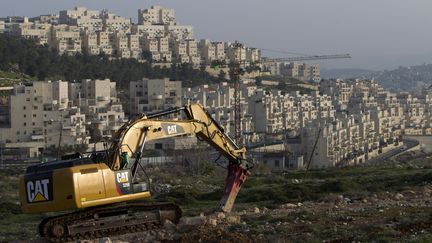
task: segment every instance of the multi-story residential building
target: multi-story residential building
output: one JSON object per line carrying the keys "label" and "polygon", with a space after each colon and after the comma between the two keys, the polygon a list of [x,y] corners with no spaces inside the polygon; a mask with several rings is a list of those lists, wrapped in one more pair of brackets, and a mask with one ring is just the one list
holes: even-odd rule
{"label": "multi-story residential building", "polygon": [[247,48],[246,51],[246,58],[247,62],[252,63],[259,62],[261,59],[261,50],[257,48]]}
{"label": "multi-story residential building", "polygon": [[89,10],[84,7],[76,7],[72,10],[64,10],[60,11],[59,16],[59,24],[71,25],[76,26],[83,30],[87,29],[96,31],[97,30],[102,30],[102,20],[100,17],[100,11],[96,10]]}
{"label": "multi-story residential building", "polygon": [[85,115],[83,115],[78,107],[69,106],[67,82],[61,81],[55,82],[34,82],[30,85],[19,85],[14,87],[14,92],[10,99],[10,113],[8,118],[10,121],[10,127],[5,128],[1,128],[0,139],[3,143],[13,143],[18,145],[25,142],[27,146],[39,148],[41,152],[46,147],[62,145],[61,146],[69,145],[86,144],[90,141],[86,131]]}
{"label": "multi-story residential building", "polygon": [[8,34],[23,37],[29,39],[33,39],[37,41],[40,45],[48,44],[49,40],[50,30],[51,25],[49,24],[38,24],[30,22],[25,22],[23,23],[14,23],[9,25],[8,28]]}
{"label": "multi-story residential building", "polygon": [[216,47],[210,40],[204,39],[198,43],[198,48],[201,56],[204,62],[204,63],[209,64],[213,61],[217,59],[216,54]]}
{"label": "multi-story residential building", "polygon": [[155,111],[162,110],[173,107],[181,106],[182,102],[181,98],[182,96],[182,88],[181,81],[171,81],[168,79],[144,79],[143,80],[130,82],[130,86],[129,89],[130,93],[131,113],[136,114],[145,113]]}
{"label": "multi-story residential building", "polygon": [[59,15],[57,14],[49,14],[45,15],[41,15],[33,18],[31,18],[28,20],[37,24],[59,24]]}
{"label": "multi-story residential building", "polygon": [[83,50],[92,55],[96,55],[100,53],[100,49],[98,43],[98,35],[96,32],[92,32],[87,30],[81,33],[82,46]]}
{"label": "multi-story residential building", "polygon": [[72,101],[74,106],[80,107],[81,111],[86,115],[87,122],[90,123],[89,128],[89,134],[95,143],[96,142],[103,138],[110,138],[120,127],[126,121],[122,106],[116,94],[116,83],[109,80],[110,79],[100,80],[91,80],[83,80],[79,83],[69,83],[69,92],[68,94]]}
{"label": "multi-story residential building", "polygon": [[193,39],[193,27],[189,25],[167,25],[166,27],[166,31],[170,38],[171,38],[177,41],[184,40]]}
{"label": "multi-story residential building", "polygon": [[151,6],[151,8],[149,9],[139,9],[138,12],[138,24],[141,25],[175,25],[176,23],[175,13],[174,9],[171,9],[163,8],[160,6]]}
{"label": "multi-story residential building", "polygon": [[58,50],[60,54],[66,53],[71,54],[78,53],[76,52],[81,52],[81,45],[80,30],[78,27],[69,25],[51,25],[51,37],[49,42],[52,47]]}
{"label": "multi-story residential building", "polygon": [[132,27],[132,33],[137,34],[144,37],[149,38],[158,38],[167,36],[165,26],[161,25],[135,25],[133,26]]}
{"label": "multi-story residential building", "polygon": [[224,42],[213,42],[213,44],[215,47],[215,51],[216,59],[220,61],[224,61],[226,59],[225,44]]}
{"label": "multi-story residential building", "polygon": [[4,21],[0,21],[0,33],[4,33],[5,29],[5,22]]}
{"label": "multi-story residential building", "polygon": [[[217,85],[204,85],[193,88],[187,88],[183,90],[184,95],[183,95],[185,102],[197,102],[203,105],[207,110],[221,125],[229,134],[233,135],[235,134],[234,117],[234,85],[226,83],[222,83]],[[253,93],[256,87],[248,87],[249,83],[244,83],[240,95],[241,116],[240,127],[244,134],[252,134],[254,129],[251,116],[248,110],[248,104],[246,100],[248,94]],[[243,136],[244,140],[250,139],[248,136]]]}
{"label": "multi-story residential building", "polygon": [[238,42],[236,42],[228,45],[226,55],[230,62],[236,62],[241,64],[242,65],[246,65],[246,60],[247,62],[246,55],[246,46]]}
{"label": "multi-story residential building", "polygon": [[109,11],[103,10],[105,11],[100,12],[100,19],[101,17],[103,27],[105,31],[114,31],[129,32],[130,30],[131,23],[130,19],[119,16],[108,12]]}
{"label": "multi-story residential building", "polygon": [[[318,83],[321,79],[320,74],[320,69],[319,65],[310,65],[305,63],[299,64],[301,63],[290,62],[292,63],[280,63],[278,69],[278,74],[298,79],[302,81],[308,81],[312,80]],[[253,56],[259,60],[259,54],[257,53]],[[255,50],[255,52],[260,52],[259,51],[259,50]]]}

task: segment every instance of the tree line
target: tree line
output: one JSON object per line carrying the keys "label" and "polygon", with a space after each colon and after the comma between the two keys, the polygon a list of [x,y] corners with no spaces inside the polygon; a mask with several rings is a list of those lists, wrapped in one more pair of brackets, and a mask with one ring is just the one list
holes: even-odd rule
{"label": "tree line", "polygon": [[130,58],[129,59],[111,58],[103,53],[98,55],[90,55],[85,52],[72,55],[64,54],[60,56],[56,49],[51,48],[47,45],[39,45],[33,40],[9,36],[0,33],[0,70],[5,71],[19,72],[39,80],[56,80],[60,79],[69,81],[87,79],[103,79],[108,78],[117,82],[120,87],[127,87],[129,81],[141,80],[143,78],[162,78],[166,77],[172,80],[180,80],[186,88],[204,84],[226,81],[222,76],[215,77],[204,71],[204,69],[196,69],[190,64],[178,64],[174,63],[169,67],[164,67],[154,66],[149,62],[139,62],[138,60]]}

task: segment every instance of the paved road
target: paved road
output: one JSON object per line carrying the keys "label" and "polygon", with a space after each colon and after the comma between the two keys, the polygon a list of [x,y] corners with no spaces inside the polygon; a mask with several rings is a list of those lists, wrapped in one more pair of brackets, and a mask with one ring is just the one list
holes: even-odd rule
{"label": "paved road", "polygon": [[394,149],[391,150],[381,154],[376,157],[372,158],[372,159],[367,161],[367,163],[376,163],[382,160],[388,159],[392,157],[408,150],[418,145],[419,145],[419,141],[411,138],[404,138],[403,141],[404,145],[398,148]]}

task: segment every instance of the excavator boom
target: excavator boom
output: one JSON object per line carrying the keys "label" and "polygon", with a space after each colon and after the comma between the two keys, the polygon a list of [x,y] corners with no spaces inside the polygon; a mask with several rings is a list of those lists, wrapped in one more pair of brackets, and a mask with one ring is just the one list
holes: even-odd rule
{"label": "excavator boom", "polygon": [[[193,104],[182,107],[171,109],[146,116],[142,115],[126,124],[118,131],[115,137],[111,148],[110,161],[109,166],[114,170],[123,169],[124,165],[121,155],[127,153],[129,158],[135,157],[135,162],[132,166],[132,178],[135,174],[136,166],[142,154],[146,142],[158,139],[188,135],[195,135],[209,144],[217,150],[229,160],[228,171],[223,197],[220,204],[221,210],[228,212],[232,210],[233,203],[242,184],[250,174],[249,170],[254,166],[246,160],[246,149],[238,147],[232,139],[225,133],[223,128],[209,115],[201,105],[197,104]],[[168,115],[182,112],[183,110],[188,120],[161,120],[158,118]]]}

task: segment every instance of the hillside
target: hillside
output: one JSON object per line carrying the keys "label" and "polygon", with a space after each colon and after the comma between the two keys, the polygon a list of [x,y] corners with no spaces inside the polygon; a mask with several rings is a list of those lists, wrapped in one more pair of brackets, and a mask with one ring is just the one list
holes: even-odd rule
{"label": "hillside", "polygon": [[72,55],[58,55],[58,52],[46,46],[41,46],[30,40],[12,37],[0,34],[0,71],[9,72],[20,73],[38,80],[55,80],[59,79],[71,81],[85,79],[101,79],[108,78],[115,81],[122,87],[127,87],[129,81],[139,80],[144,77],[151,78],[156,78],[169,77],[170,79],[183,81],[183,86],[189,87],[207,83],[225,81],[225,79],[211,76],[209,73],[195,69],[190,64],[173,65],[169,68],[154,66],[150,63],[146,62],[140,62],[135,59],[112,59],[103,54],[99,55],[89,55],[85,53]]}
{"label": "hillside", "polygon": [[370,75],[373,71],[365,69],[346,68],[342,69],[328,69],[322,68],[321,71],[321,77],[325,79],[329,79],[338,78],[347,79],[365,77],[370,76]]}
{"label": "hillside", "polygon": [[377,72],[371,74],[371,78],[373,78],[376,80],[386,88],[393,90],[414,90],[424,86],[428,86],[432,85],[432,64],[423,64],[425,65],[420,65],[408,67],[399,67],[393,70]]}

